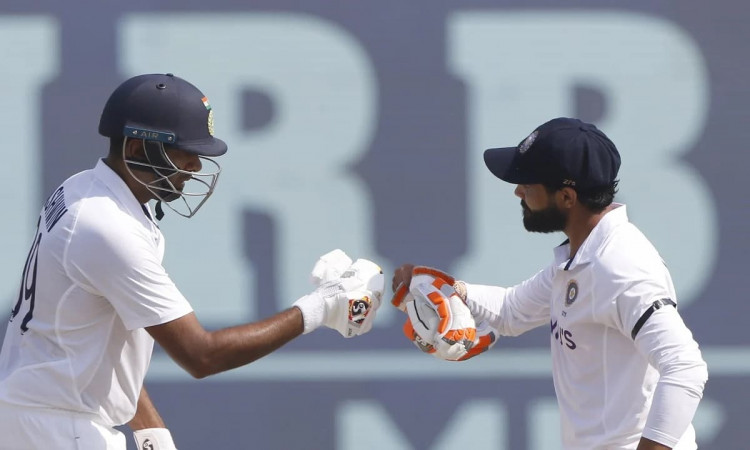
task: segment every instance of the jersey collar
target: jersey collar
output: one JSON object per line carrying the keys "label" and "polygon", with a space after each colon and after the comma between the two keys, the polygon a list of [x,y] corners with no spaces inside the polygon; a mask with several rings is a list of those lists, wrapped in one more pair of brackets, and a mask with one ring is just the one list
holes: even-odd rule
{"label": "jersey collar", "polygon": [[596,255],[599,249],[614,228],[629,221],[627,216],[626,205],[617,203],[613,203],[614,208],[606,214],[604,216],[593,229],[571,260],[569,255],[570,251],[570,244],[567,240],[553,250],[555,263],[561,270],[570,270],[580,264],[584,264],[590,262]]}
{"label": "jersey collar", "polygon": [[120,204],[126,207],[130,215],[146,222],[151,222],[150,217],[143,212],[149,211],[147,204],[145,207],[139,203],[132,192],[119,175],[115,172],[105,163],[103,159],[100,159],[93,170],[96,177],[108,187]]}

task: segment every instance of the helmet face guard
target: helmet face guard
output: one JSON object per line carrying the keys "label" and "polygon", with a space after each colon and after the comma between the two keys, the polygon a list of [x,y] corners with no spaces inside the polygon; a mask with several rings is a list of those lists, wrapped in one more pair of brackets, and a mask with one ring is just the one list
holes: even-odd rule
{"label": "helmet face guard", "polygon": [[[177,167],[168,156],[162,140],[158,139],[150,140],[143,137],[142,142],[145,159],[126,158],[125,151],[129,138],[123,139],[122,156],[128,171],[132,177],[149,190],[158,199],[157,210],[157,219],[161,219],[160,204],[164,203],[177,214],[188,218],[194,216],[200,208],[212,194],[221,171],[220,165],[213,159],[205,156],[199,155],[202,167],[199,172],[186,171]],[[189,177],[182,188],[175,185],[175,175],[181,175]],[[154,175],[154,180],[145,181],[133,171],[150,173]],[[169,133],[148,132],[155,138],[159,135],[169,135]]]}

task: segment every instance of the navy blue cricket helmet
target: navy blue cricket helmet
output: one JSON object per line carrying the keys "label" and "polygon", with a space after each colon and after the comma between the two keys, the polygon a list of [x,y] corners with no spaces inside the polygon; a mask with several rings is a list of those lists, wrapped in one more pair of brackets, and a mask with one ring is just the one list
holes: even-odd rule
{"label": "navy blue cricket helmet", "polygon": [[[157,201],[156,208],[157,220],[164,216],[160,205],[164,202],[179,215],[192,217],[213,192],[221,170],[220,165],[212,158],[227,153],[227,144],[214,136],[213,111],[208,99],[196,86],[170,73],[138,75],[127,80],[117,87],[107,101],[100,118],[99,133],[108,138],[123,138],[122,152],[126,167],[132,177],[147,188]],[[189,172],[176,166],[169,156],[168,149],[178,149],[198,156],[202,162],[200,172]],[[143,156],[126,157],[125,150],[129,141],[136,138],[142,142]],[[187,177],[191,187],[176,181]],[[182,200],[175,205],[169,204],[177,199]]]}
{"label": "navy blue cricket helmet", "polygon": [[158,141],[201,156],[220,156],[227,152],[227,146],[225,142],[213,136],[213,113],[207,98],[197,87],[185,80],[171,74],[146,74],[133,77],[124,82],[111,94],[102,112],[98,129],[100,134],[110,138],[123,136],[131,138],[139,138]]}

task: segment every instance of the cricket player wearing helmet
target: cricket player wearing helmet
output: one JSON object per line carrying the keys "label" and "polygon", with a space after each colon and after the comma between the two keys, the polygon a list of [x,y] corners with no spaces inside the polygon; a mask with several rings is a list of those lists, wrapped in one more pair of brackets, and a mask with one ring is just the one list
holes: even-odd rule
{"label": "cricket player wearing helmet", "polygon": [[[213,136],[213,111],[207,97],[192,84],[171,74],[145,74],[126,80],[110,95],[100,119],[99,132],[110,139],[109,154],[92,168],[70,177],[49,197],[41,211],[0,356],[0,449],[126,449],[126,437],[113,427],[128,423],[140,449],[163,450],[176,448],[171,435],[142,385],[156,340],[176,362],[197,379],[242,366],[274,351],[294,338],[324,325],[350,338],[370,330],[383,290],[383,273],[377,265],[362,258],[354,262],[340,250],[321,259],[315,268],[317,289],[296,301],[294,306],[264,320],[210,332],[202,327],[188,302],[163,268],[164,238],[156,222],[163,214],[162,203],[185,217],[193,216],[213,192],[221,168],[214,158],[227,152],[227,144]],[[147,202],[156,200],[155,218]]]}
{"label": "cricket player wearing helmet", "polygon": [[[676,293],[667,267],[649,240],[628,220],[625,205],[614,203],[621,155],[607,136],[593,125],[575,119],[558,118],[541,125],[516,147],[487,149],[484,155],[486,165],[495,176],[516,186],[515,193],[521,200],[524,227],[530,232],[564,232],[568,239],[555,249],[553,263],[527,280],[511,288],[471,284],[434,272],[454,285],[447,295],[459,295],[472,314],[475,324],[487,323],[502,336],[515,336],[540,326],[549,325],[553,368],[553,379],[561,415],[562,446],[567,450],[635,449],[639,450],[696,449],[695,433],[691,423],[707,380],[707,367],[696,342],[678,312]],[[404,310],[420,312],[420,307],[403,307],[404,299],[419,303],[419,292],[414,285],[425,269],[406,264],[397,269],[393,278],[394,304]],[[456,343],[461,349],[458,359],[464,359],[494,343],[494,339],[484,342]],[[409,339],[431,340],[433,336],[421,326],[405,327]],[[441,321],[450,322],[451,312],[445,307],[438,315]],[[420,316],[410,313],[410,322]],[[457,353],[443,350],[445,356]]]}

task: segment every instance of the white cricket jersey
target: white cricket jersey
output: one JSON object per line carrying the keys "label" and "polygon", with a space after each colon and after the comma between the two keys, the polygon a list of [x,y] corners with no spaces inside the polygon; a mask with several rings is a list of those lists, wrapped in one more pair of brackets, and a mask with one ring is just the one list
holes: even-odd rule
{"label": "white cricket jersey", "polygon": [[[554,263],[524,282],[509,289],[467,284],[468,303],[472,311],[490,320],[502,335],[514,336],[546,323],[550,326],[554,385],[560,410],[563,445],[565,449],[635,449],[642,435],[681,449],[695,449],[694,433],[690,421],[702,393],[705,365],[692,335],[669,302],[677,300],[670,274],[658,252],[641,232],[628,221],[625,205],[616,205],[615,209],[606,214],[592,231],[571,260],[568,242],[554,249]],[[678,375],[674,384],[686,388],[673,393],[665,386],[660,412],[666,412],[665,417],[653,418],[654,431],[644,430],[660,375],[657,369],[669,366],[661,375],[666,378],[671,372],[698,375],[681,381]],[[641,319],[654,303],[663,299],[666,306],[659,305],[645,322]],[[676,437],[662,430],[678,429]]]}
{"label": "white cricket jersey", "polygon": [[164,239],[145,206],[139,203],[121,178],[100,160],[95,168],[76,174],[64,182],[48,199],[41,212],[38,227],[24,270],[24,278],[17,301],[13,302],[12,314],[0,356],[0,403],[65,410],[88,414],[96,421],[108,426],[124,424],[132,419],[155,342],[144,328],[173,320],[192,312],[191,306],[174,284],[163,267]]}

